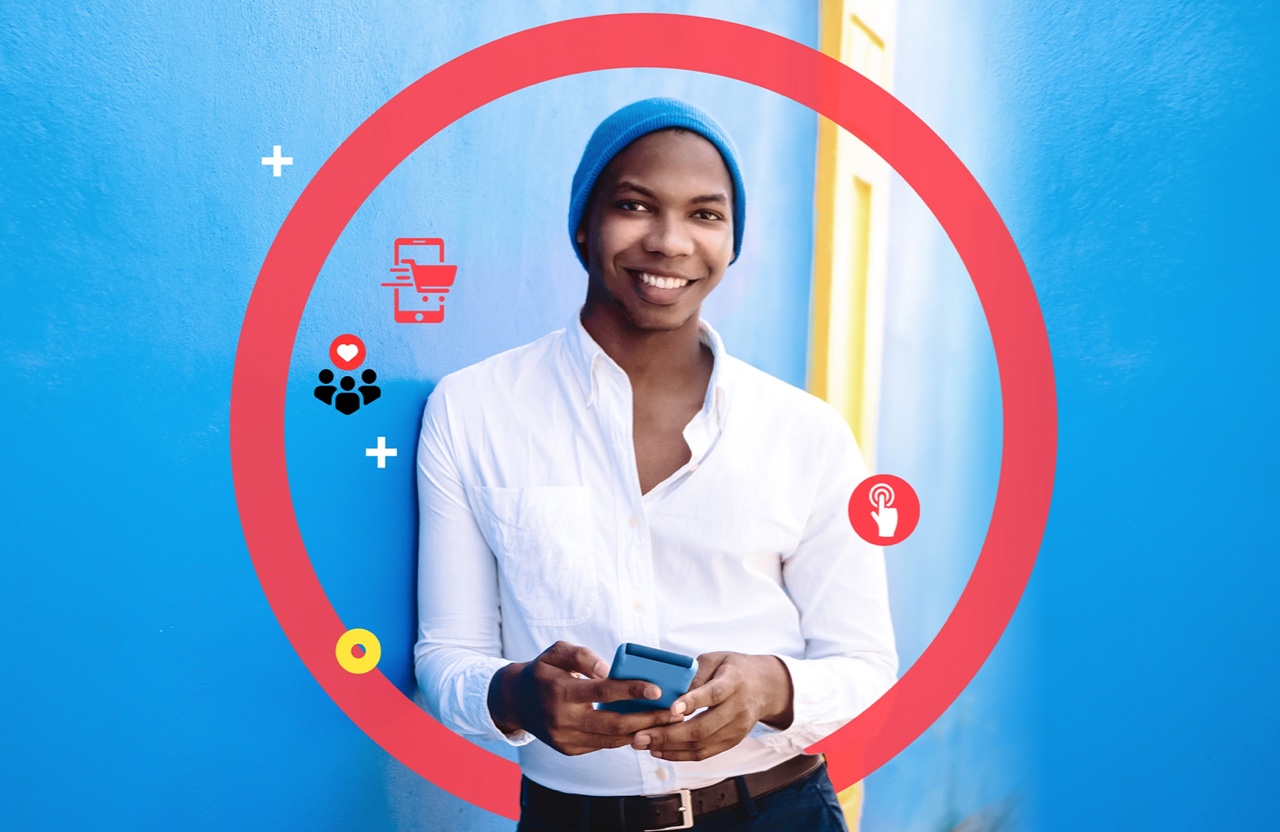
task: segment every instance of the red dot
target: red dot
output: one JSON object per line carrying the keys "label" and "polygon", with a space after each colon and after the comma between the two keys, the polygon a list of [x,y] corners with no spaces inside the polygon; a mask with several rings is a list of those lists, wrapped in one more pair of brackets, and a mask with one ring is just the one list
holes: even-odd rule
{"label": "red dot", "polygon": [[360,644],[357,644],[352,647],[351,654],[356,658],[363,658],[366,652],[364,646]]}

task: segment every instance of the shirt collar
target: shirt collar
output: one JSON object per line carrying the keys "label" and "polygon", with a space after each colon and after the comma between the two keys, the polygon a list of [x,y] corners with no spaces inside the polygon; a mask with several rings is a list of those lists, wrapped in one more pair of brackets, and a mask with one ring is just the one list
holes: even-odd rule
{"label": "shirt collar", "polygon": [[[620,368],[593,339],[582,324],[579,309],[566,329],[565,342],[570,365],[588,406],[594,402],[597,393],[596,368],[602,362],[622,372]],[[706,320],[699,318],[699,339],[711,349],[713,356],[713,369],[703,407],[703,412],[713,414],[718,424],[723,419],[728,397],[725,370],[728,356],[720,336]]]}

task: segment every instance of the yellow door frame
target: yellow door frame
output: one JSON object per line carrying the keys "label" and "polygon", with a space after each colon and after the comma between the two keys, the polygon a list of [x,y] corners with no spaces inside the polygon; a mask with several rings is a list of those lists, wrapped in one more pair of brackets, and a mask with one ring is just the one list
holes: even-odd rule
{"label": "yellow door frame", "polygon": [[[815,243],[810,335],[810,357],[807,384],[809,391],[831,403],[846,417],[870,470],[874,470],[880,378],[890,168],[871,149],[824,117],[819,116],[815,195]],[[886,88],[890,88],[897,0],[820,0],[820,49]],[[862,781],[842,790],[838,795],[849,829],[858,832],[865,794]]]}
{"label": "yellow door frame", "polygon": [[[880,379],[890,168],[863,143],[821,115],[819,121],[815,197],[815,242],[808,389],[837,408],[849,422],[869,467],[874,466]],[[887,89],[890,88],[896,0],[821,0],[821,49]]]}

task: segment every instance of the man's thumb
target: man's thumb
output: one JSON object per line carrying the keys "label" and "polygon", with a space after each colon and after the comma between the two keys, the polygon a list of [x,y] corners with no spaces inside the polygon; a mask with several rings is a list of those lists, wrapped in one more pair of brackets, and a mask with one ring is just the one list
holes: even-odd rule
{"label": "man's thumb", "polygon": [[564,641],[558,641],[545,651],[540,658],[543,662],[570,672],[576,672],[592,678],[602,678],[607,675],[608,669],[602,659],[589,648]]}

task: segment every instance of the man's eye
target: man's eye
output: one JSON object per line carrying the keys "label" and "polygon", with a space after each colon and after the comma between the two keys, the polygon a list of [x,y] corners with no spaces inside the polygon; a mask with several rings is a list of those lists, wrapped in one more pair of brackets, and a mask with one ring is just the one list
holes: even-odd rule
{"label": "man's eye", "polygon": [[617,207],[624,211],[640,211],[647,210],[646,206],[639,202],[631,200],[619,202]]}
{"label": "man's eye", "polygon": [[707,210],[703,210],[696,213],[695,217],[706,220],[719,220],[723,219],[720,215],[715,212]]}

